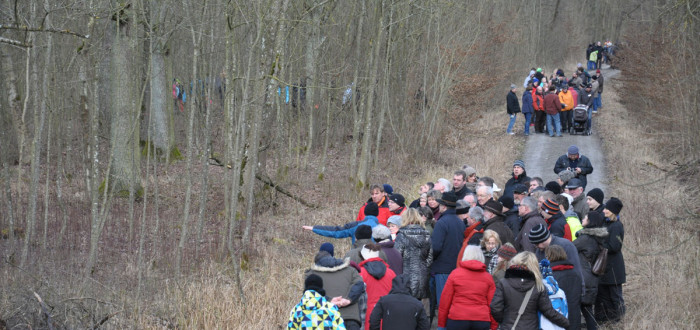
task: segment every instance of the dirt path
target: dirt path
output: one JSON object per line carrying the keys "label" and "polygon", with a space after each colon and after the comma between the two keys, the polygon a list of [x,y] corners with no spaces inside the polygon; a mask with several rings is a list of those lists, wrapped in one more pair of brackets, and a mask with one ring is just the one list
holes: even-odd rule
{"label": "dirt path", "polygon": [[[598,187],[605,191],[606,176],[605,165],[605,161],[600,139],[597,133],[596,126],[597,115],[594,113],[592,123],[592,135],[588,136],[582,135],[571,135],[564,133],[562,138],[550,137],[546,134],[541,134],[533,133],[527,138],[526,147],[524,153],[524,160],[527,170],[529,176],[539,176],[543,179],[544,183],[555,180],[557,176],[553,171],[556,160],[562,155],[566,153],[567,149],[570,145],[577,145],[581,154],[589,158],[595,170],[587,176],[587,190]],[[601,70],[606,82],[611,78],[619,75],[619,70],[612,70],[607,65]],[[605,96],[613,92],[611,87],[604,88],[603,99],[603,108],[599,112],[605,112]],[[531,132],[535,131],[531,127]]]}

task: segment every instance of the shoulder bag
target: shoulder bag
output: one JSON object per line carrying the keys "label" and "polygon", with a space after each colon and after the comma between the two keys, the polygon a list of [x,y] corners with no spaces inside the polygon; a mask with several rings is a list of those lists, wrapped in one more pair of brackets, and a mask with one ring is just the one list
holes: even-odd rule
{"label": "shoulder bag", "polygon": [[591,269],[591,272],[596,275],[600,276],[604,274],[606,270],[607,261],[608,257],[608,249],[601,246],[601,250],[596,259]]}
{"label": "shoulder bag", "polygon": [[526,308],[528,302],[530,298],[536,284],[532,286],[532,288],[528,290],[521,305],[516,319],[511,329],[515,330],[521,316],[524,312]]}

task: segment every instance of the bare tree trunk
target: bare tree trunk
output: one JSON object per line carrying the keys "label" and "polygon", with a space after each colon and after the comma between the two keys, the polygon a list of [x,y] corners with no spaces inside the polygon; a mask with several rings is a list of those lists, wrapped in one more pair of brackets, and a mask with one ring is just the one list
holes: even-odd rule
{"label": "bare tree trunk", "polygon": [[360,114],[360,96],[358,88],[359,80],[359,74],[364,61],[363,61],[361,56],[362,52],[361,41],[361,36],[363,32],[363,28],[364,18],[366,14],[366,8],[367,0],[362,0],[362,10],[358,18],[357,31],[355,35],[355,62],[350,102],[349,106],[352,110],[353,116],[352,147],[350,163],[350,177],[357,178],[357,155],[360,138],[360,129],[362,121]]}
{"label": "bare tree trunk", "polygon": [[0,100],[0,104],[8,110],[0,111],[0,137],[5,143],[2,154],[3,162],[10,164],[18,163],[19,159],[18,142],[18,130],[16,126],[18,123],[18,106],[17,79],[12,58],[1,46],[0,49],[0,71],[3,83],[2,87],[6,92],[6,98]]}
{"label": "bare tree trunk", "polygon": [[377,135],[373,161],[374,166],[379,165],[379,153],[381,149],[382,137],[386,113],[390,105],[389,97],[390,81],[392,69],[392,57],[391,59],[392,51],[392,36],[393,26],[394,6],[390,4],[388,31],[386,39],[386,44],[384,64],[384,78],[381,90],[382,95],[381,108],[379,118],[379,122],[377,130]]}

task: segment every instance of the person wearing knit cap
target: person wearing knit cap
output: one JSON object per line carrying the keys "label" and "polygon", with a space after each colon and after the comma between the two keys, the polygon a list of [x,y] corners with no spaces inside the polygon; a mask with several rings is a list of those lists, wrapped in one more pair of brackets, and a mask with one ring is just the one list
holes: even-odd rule
{"label": "person wearing knit cap", "polygon": [[495,282],[497,282],[505,276],[505,271],[507,267],[508,262],[517,254],[517,251],[513,245],[509,243],[506,243],[499,248],[495,256],[491,260],[486,270],[493,276]]}
{"label": "person wearing knit cap", "polygon": [[387,226],[389,229],[391,233],[392,240],[395,240],[397,234],[402,224],[402,216],[398,215],[392,215],[387,221]]}
{"label": "person wearing knit cap", "polygon": [[590,211],[595,211],[603,214],[604,205],[603,204],[604,196],[604,192],[599,188],[595,188],[591,190],[585,195],[587,196],[586,201]]}
{"label": "person wearing knit cap", "polygon": [[441,294],[450,273],[456,268],[458,255],[464,239],[465,224],[461,219],[457,217],[455,208],[457,204],[457,200],[456,196],[453,192],[449,191],[442,195],[442,198],[438,200],[441,216],[435,224],[431,239],[434,260],[431,266],[431,274],[434,285],[432,288],[439,306]]}
{"label": "person wearing knit cap", "polygon": [[593,167],[589,159],[585,156],[580,154],[579,148],[575,145],[571,145],[567,150],[567,153],[559,157],[556,162],[554,168],[554,173],[558,175],[561,171],[567,170],[571,171],[575,174],[575,178],[579,179],[584,192],[587,184],[586,176],[593,172]]}
{"label": "person wearing knit cap", "polygon": [[319,251],[324,251],[328,252],[329,255],[333,257],[334,255],[334,246],[332,243],[326,242],[320,246]]}
{"label": "person wearing knit cap", "polygon": [[503,196],[497,201],[503,205],[503,209],[502,210],[505,224],[511,229],[514,238],[518,236],[521,226],[521,220],[518,214],[518,209],[516,206],[513,198],[507,196]]}
{"label": "person wearing knit cap", "polygon": [[[551,245],[557,245],[562,247],[566,252],[567,256],[569,256],[569,260],[574,267],[575,270],[583,277],[581,265],[577,249],[571,241],[557,236],[552,235],[545,225],[540,224],[531,229],[529,236],[529,241],[537,247],[535,254],[539,262],[539,260],[545,259],[545,254],[544,250]],[[579,284],[583,286],[583,283]]]}
{"label": "person wearing knit cap", "polygon": [[568,182],[575,177],[575,174],[571,171],[567,169],[562,171],[558,173],[557,181],[563,190]]}
{"label": "person wearing knit cap", "polygon": [[560,194],[562,191],[561,186],[555,181],[549,181],[545,186],[545,190],[546,190],[553,192],[556,196],[556,194]]}
{"label": "person wearing knit cap", "polygon": [[606,202],[604,210],[605,218],[605,227],[608,231],[608,236],[602,245],[608,249],[608,257],[605,272],[600,278],[595,307],[596,320],[600,322],[617,322],[624,314],[626,310],[625,304],[622,293],[622,286],[626,281],[626,272],[624,259],[622,249],[624,238],[624,227],[620,220],[619,216],[623,206],[622,202],[618,198],[612,197]]}
{"label": "person wearing knit cap", "polygon": [[390,195],[388,199],[388,208],[390,212],[390,217],[396,215],[401,215],[406,209],[405,204],[405,200],[403,195],[396,193],[391,195]]}
{"label": "person wearing knit cap", "polygon": [[521,110],[518,98],[516,94],[516,85],[511,83],[510,89],[507,95],[506,102],[507,100],[507,114],[509,115],[510,119],[506,132],[507,134],[512,135],[516,134],[512,130],[516,120],[516,114],[521,112]]}
{"label": "person wearing knit cap", "polygon": [[385,196],[391,196],[389,195],[393,194],[393,187],[391,185],[387,184],[383,184],[383,185]]}
{"label": "person wearing knit cap", "polygon": [[312,274],[305,278],[304,287],[304,293],[299,303],[291,310],[288,322],[288,329],[346,329],[345,323],[337,306],[326,299],[322,278],[314,274]]}
{"label": "person wearing knit cap", "polygon": [[512,175],[510,179],[506,182],[505,187],[503,192],[503,196],[513,197],[513,190],[515,185],[518,184],[529,185],[531,178],[527,175],[524,162],[518,159],[514,161],[513,166]]}
{"label": "person wearing knit cap", "polygon": [[[360,254],[363,245],[368,244],[375,243],[372,237],[373,233],[373,228],[368,225],[358,225],[355,234],[356,240],[353,244],[351,249],[345,254],[344,258],[349,258],[352,263],[359,264],[362,260]],[[386,261],[387,259],[386,255],[382,252],[380,252],[380,257]]]}
{"label": "person wearing knit cap", "polygon": [[372,202],[366,204],[364,213],[367,213],[363,221],[354,221],[338,226],[302,226],[303,229],[312,231],[317,234],[325,237],[342,238],[352,237],[351,244],[354,244],[356,239],[355,232],[358,226],[363,225],[368,225],[372,228],[379,224],[378,218],[371,214],[378,213],[377,205]]}
{"label": "person wearing knit cap", "polygon": [[375,241],[381,247],[381,251],[387,257],[384,259],[392,270],[398,275],[403,274],[403,260],[402,256],[400,252],[394,248],[395,243],[392,239],[392,235],[390,229],[382,225],[375,226],[372,231],[372,237]]}
{"label": "person wearing knit cap", "polygon": [[561,211],[560,206],[553,198],[549,198],[542,203],[541,210],[541,214],[548,226],[549,231],[556,236],[565,238],[571,241],[572,237],[568,224],[566,221],[565,217]]}

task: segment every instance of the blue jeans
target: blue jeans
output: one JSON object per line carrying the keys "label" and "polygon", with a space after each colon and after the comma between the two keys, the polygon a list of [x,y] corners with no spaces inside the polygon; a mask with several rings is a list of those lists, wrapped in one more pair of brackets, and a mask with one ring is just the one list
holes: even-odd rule
{"label": "blue jeans", "polygon": [[597,97],[595,98],[594,99],[594,106],[596,111],[600,108],[602,107],[602,94],[599,93]]}
{"label": "blue jeans", "polygon": [[524,114],[525,118],[525,122],[524,133],[525,135],[529,135],[529,128],[531,123],[532,113],[526,113]]}
{"label": "blue jeans", "polygon": [[557,136],[561,136],[561,129],[560,114],[558,113],[554,115],[547,114],[546,120],[547,128],[549,133],[549,137],[554,136],[554,127],[556,130],[556,134]]}
{"label": "blue jeans", "polygon": [[592,126],[592,111],[593,106],[589,107],[588,106],[587,113],[588,116],[586,128],[589,132],[591,130]]}
{"label": "blue jeans", "polygon": [[446,329],[450,330],[454,329],[455,330],[489,330],[491,324],[487,321],[480,321],[458,320],[453,320],[448,318],[446,325]]}
{"label": "blue jeans", "polygon": [[436,291],[437,307],[439,308],[440,301],[442,292],[444,288],[449,275],[450,274],[434,274],[433,276],[434,278]]}
{"label": "blue jeans", "polygon": [[511,133],[516,120],[516,114],[510,114],[510,121],[507,129],[507,133]]}
{"label": "blue jeans", "polygon": [[594,61],[588,61],[587,66],[587,70],[595,70],[596,68],[596,62]]}

